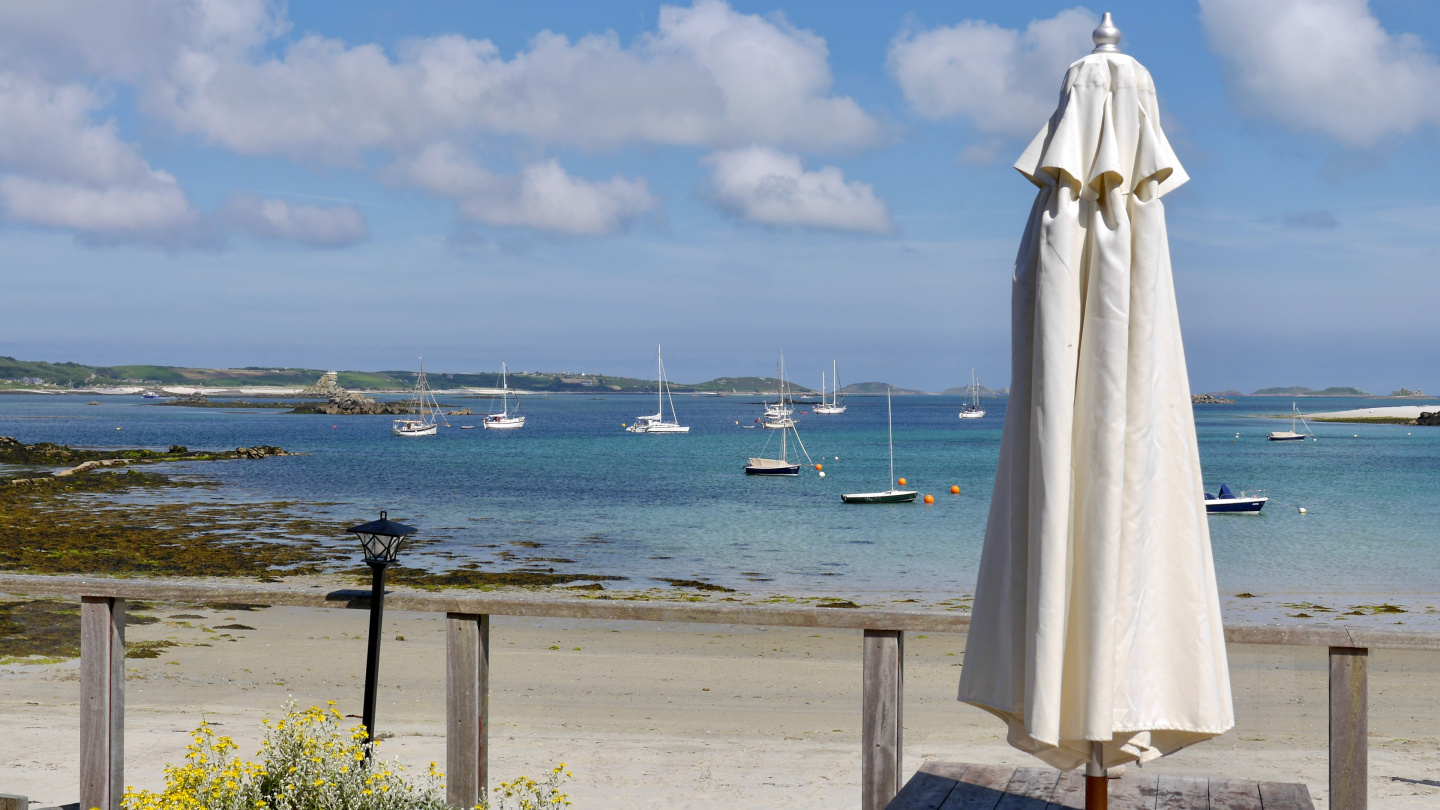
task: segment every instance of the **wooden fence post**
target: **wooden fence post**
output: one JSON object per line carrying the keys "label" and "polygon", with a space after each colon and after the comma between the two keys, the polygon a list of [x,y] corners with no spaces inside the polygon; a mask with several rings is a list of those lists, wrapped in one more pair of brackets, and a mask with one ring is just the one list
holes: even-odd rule
{"label": "wooden fence post", "polygon": [[903,631],[865,629],[863,639],[861,810],[883,810],[898,791],[903,781]]}
{"label": "wooden fence post", "polygon": [[1329,807],[1333,810],[1365,810],[1367,803],[1368,777],[1368,648],[1331,646],[1329,650]]}
{"label": "wooden fence post", "polygon": [[447,644],[447,748],[446,771],[447,800],[452,806],[468,809],[476,805],[488,788],[489,615],[447,613]]}
{"label": "wooden fence post", "polygon": [[81,607],[80,805],[83,809],[119,810],[124,787],[124,746],[123,742],[125,653],[124,643],[125,599],[83,596]]}

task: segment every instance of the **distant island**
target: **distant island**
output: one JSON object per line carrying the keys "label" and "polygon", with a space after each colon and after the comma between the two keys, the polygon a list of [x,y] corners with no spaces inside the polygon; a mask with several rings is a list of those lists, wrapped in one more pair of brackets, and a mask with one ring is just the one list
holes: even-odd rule
{"label": "distant island", "polygon": [[884,382],[860,382],[843,386],[840,390],[840,394],[853,395],[882,395],[889,391],[895,395],[911,395],[924,394],[928,392],[897,387]]}
{"label": "distant island", "polygon": [[1282,396],[1305,397],[1369,397],[1374,396],[1355,387],[1333,387],[1317,390],[1301,386],[1292,386],[1290,387],[1276,387],[1260,389],[1252,393],[1251,396]]}
{"label": "distant island", "polygon": [[970,385],[949,388],[942,391],[942,395],[955,396],[970,396],[975,393],[982,397],[1008,397],[1009,392],[1008,388],[996,389],[992,389],[982,385],[975,385],[973,393]]}
{"label": "distant island", "polygon": [[[256,367],[213,369],[151,365],[91,366],[68,362],[23,361],[0,355],[0,390],[36,388],[71,390],[124,387],[176,387],[203,389],[208,392],[238,394],[240,389],[275,388],[298,390],[312,387],[318,379],[331,375],[339,386],[349,391],[388,392],[408,391],[415,385],[415,370],[359,371],[329,372],[323,369]],[[568,372],[510,372],[510,388],[533,393],[653,393],[658,383],[652,380],[609,375]],[[674,393],[750,394],[776,391],[778,379],[765,377],[722,377],[699,384],[668,383]],[[441,389],[500,388],[501,376],[498,371],[471,373],[427,372],[432,387]],[[815,393],[813,389],[787,382],[788,389],[800,394]]]}

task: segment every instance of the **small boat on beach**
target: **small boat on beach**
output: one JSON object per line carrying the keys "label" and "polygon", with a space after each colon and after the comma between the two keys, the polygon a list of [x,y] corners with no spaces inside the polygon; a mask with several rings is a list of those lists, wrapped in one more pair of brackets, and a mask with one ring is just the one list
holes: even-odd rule
{"label": "small boat on beach", "polygon": [[484,417],[482,424],[485,429],[519,429],[524,427],[526,418],[521,407],[519,395],[515,396],[517,400],[516,408],[512,414],[508,406],[508,365],[502,361],[502,380],[501,403],[502,407],[499,413],[491,413]]}
{"label": "small boat on beach", "polygon": [[1263,496],[1255,495],[1250,495],[1243,491],[1237,495],[1231,491],[1227,484],[1222,483],[1218,493],[1212,494],[1207,492],[1204,496],[1207,514],[1259,514],[1269,499]]}
{"label": "small boat on beach", "polygon": [[398,436],[411,437],[433,436],[437,434],[440,418],[440,409],[428,387],[424,371],[422,357],[417,382],[415,401],[418,411],[419,419],[400,419],[392,420],[392,433]]}
{"label": "small boat on beach", "polygon": [[[1308,438],[1313,438],[1313,432],[1305,421],[1303,416],[1299,413],[1297,404],[1292,401],[1292,428],[1288,431],[1274,431],[1269,433],[1267,437],[1269,441],[1302,441]],[[1296,432],[1297,423],[1304,428],[1304,432]]]}
{"label": "small boat on beach", "polygon": [[986,412],[980,406],[978,381],[977,380],[974,367],[972,369],[972,382],[971,389],[972,401],[961,410],[958,415],[960,419],[972,419],[984,417]]}
{"label": "small boat on beach", "polygon": [[826,386],[823,371],[822,375],[821,404],[813,409],[814,414],[829,415],[843,414],[846,409],[839,391],[840,387],[838,380],[838,367],[832,359],[832,382],[834,389],[828,402],[826,398]]}
{"label": "small boat on beach", "polygon": [[[653,415],[637,416],[635,422],[626,428],[626,432],[652,434],[687,434],[691,428],[679,425],[665,376],[660,348],[657,344],[657,369],[658,373],[657,392],[657,413]],[[669,423],[663,420],[664,402],[669,401],[672,417]]]}
{"label": "small boat on beach", "polygon": [[[918,491],[896,489],[892,486],[889,490],[877,492],[841,494],[842,503],[868,504],[887,503],[909,503],[915,501]],[[893,458],[893,414],[891,410],[890,391],[887,387],[887,418],[889,426],[889,437],[890,481],[895,481]]]}

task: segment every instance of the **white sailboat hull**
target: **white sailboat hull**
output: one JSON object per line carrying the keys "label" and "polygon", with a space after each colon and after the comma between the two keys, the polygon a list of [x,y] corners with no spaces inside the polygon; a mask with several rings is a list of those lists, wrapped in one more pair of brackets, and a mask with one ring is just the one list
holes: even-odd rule
{"label": "white sailboat hull", "polygon": [[525,421],[525,416],[508,417],[504,416],[492,416],[486,418],[483,423],[484,429],[519,429],[524,427]]}
{"label": "white sailboat hull", "polygon": [[784,418],[782,419],[770,419],[763,422],[762,426],[767,429],[780,429],[793,428],[795,424],[794,419]]}
{"label": "white sailboat hull", "polygon": [[419,437],[437,435],[438,424],[427,424],[420,422],[401,421],[397,420],[392,424],[392,433],[397,436],[410,437]]}
{"label": "white sailboat hull", "polygon": [[812,413],[829,415],[836,414],[843,414],[848,406],[822,405],[812,409]]}
{"label": "white sailboat hull", "polygon": [[645,432],[652,433],[681,434],[689,432],[690,426],[683,426],[673,423],[657,423],[649,427]]}
{"label": "white sailboat hull", "polygon": [[985,417],[985,410],[965,410],[967,411],[962,411],[957,415],[962,419],[973,419]]}

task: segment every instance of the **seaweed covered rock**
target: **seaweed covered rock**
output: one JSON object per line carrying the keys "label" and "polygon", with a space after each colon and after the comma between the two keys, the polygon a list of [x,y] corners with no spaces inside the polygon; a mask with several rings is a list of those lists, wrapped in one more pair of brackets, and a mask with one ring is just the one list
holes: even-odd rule
{"label": "seaweed covered rock", "polygon": [[1440,411],[1434,412],[1422,412],[1419,417],[1415,420],[1415,425],[1426,426],[1440,426]]}
{"label": "seaweed covered rock", "polygon": [[359,394],[347,391],[341,391],[326,402],[318,403],[305,403],[296,407],[291,413],[338,415],[407,415],[415,412],[413,403],[397,402],[379,402]]}

